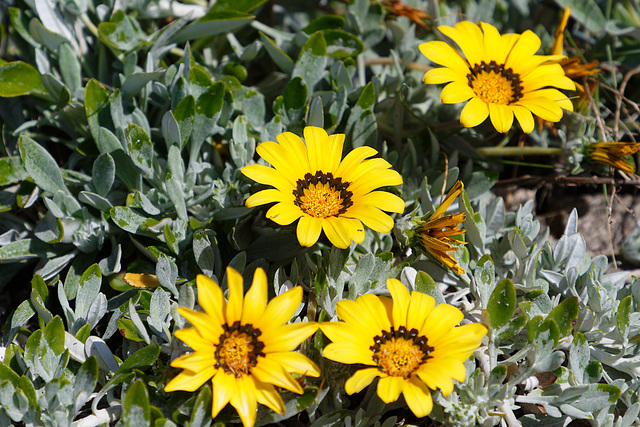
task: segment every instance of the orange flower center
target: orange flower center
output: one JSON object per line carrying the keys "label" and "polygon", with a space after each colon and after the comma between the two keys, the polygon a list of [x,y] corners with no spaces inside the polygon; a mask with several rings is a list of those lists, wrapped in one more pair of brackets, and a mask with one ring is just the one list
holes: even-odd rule
{"label": "orange flower center", "polygon": [[307,214],[317,218],[327,218],[333,216],[337,216],[345,213],[348,208],[354,204],[351,200],[352,192],[347,190],[350,184],[349,182],[342,182],[341,178],[334,178],[332,173],[324,173],[317,171],[314,175],[307,173],[303,179],[298,180],[296,188],[293,192],[295,197],[294,204]]}
{"label": "orange flower center", "polygon": [[383,331],[383,335],[374,337],[374,345],[370,347],[373,353],[373,359],[378,366],[378,369],[387,375],[407,378],[427,360],[430,358],[429,353],[435,349],[427,344],[427,338],[423,336],[418,336],[418,330],[414,328],[408,331],[405,326],[400,326],[397,331],[392,327],[390,331]]}
{"label": "orange flower center", "polygon": [[224,324],[224,331],[221,335],[215,352],[216,366],[223,368],[225,372],[233,375],[239,377],[243,374],[249,374],[251,368],[257,364],[257,357],[263,356],[264,344],[256,338],[261,335],[261,331],[249,324],[241,326],[238,320],[231,326]]}
{"label": "orange flower center", "polygon": [[523,95],[522,93],[523,87],[521,83],[519,74],[513,72],[511,68],[504,69],[504,64],[497,64],[494,60],[487,64],[483,61],[479,64],[476,64],[467,76],[468,84],[479,98],[487,104],[502,104],[507,105],[518,101]]}

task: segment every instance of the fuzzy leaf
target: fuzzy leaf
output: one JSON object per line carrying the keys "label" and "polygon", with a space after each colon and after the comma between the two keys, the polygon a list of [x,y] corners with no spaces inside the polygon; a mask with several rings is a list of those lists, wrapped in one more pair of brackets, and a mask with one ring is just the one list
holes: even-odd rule
{"label": "fuzzy leaf", "polygon": [[513,282],[509,279],[502,279],[495,287],[487,303],[487,309],[490,319],[490,325],[492,330],[497,330],[504,326],[511,320],[516,309],[516,291]]}
{"label": "fuzzy leaf", "polygon": [[187,26],[174,36],[173,42],[180,43],[190,40],[198,39],[226,33],[250,23],[255,17],[247,13],[230,10],[217,10],[213,7],[208,13],[197,21]]}
{"label": "fuzzy leaf", "polygon": [[547,317],[547,319],[553,319],[558,326],[561,336],[565,336],[569,334],[573,328],[579,313],[579,302],[577,297],[571,297],[573,298],[568,298],[563,301],[551,311]]}
{"label": "fuzzy leaf", "polygon": [[147,389],[143,381],[141,380],[136,380],[128,389],[123,402],[122,411],[122,422],[125,427],[133,427],[150,425],[151,418],[150,414],[149,397]]}
{"label": "fuzzy leaf", "polygon": [[13,97],[32,94],[45,95],[46,91],[42,83],[42,77],[36,68],[22,61],[16,61],[0,65],[0,97]]}
{"label": "fuzzy leaf", "polygon": [[55,195],[58,190],[68,194],[68,190],[63,180],[62,173],[55,160],[46,149],[27,136],[21,135],[18,142],[21,156],[27,172],[38,186],[43,190]]}

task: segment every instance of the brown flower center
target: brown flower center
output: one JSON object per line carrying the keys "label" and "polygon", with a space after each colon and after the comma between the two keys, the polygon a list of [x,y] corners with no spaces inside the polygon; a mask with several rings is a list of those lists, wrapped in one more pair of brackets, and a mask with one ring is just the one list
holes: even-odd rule
{"label": "brown flower center", "polygon": [[337,216],[345,213],[348,208],[353,205],[351,198],[353,194],[348,188],[350,184],[349,182],[342,182],[342,178],[334,178],[332,173],[325,173],[318,171],[314,175],[307,173],[303,179],[298,179],[296,189],[292,191],[295,197],[294,204],[307,214],[317,218],[327,218],[333,216]]}
{"label": "brown flower center", "polygon": [[378,369],[387,375],[407,378],[427,360],[431,357],[429,353],[435,349],[427,344],[427,338],[423,336],[418,336],[418,330],[414,328],[408,331],[404,326],[400,326],[396,332],[392,326],[389,331],[383,331],[383,335],[374,337],[374,345],[370,347],[373,353],[373,359],[378,366]]}
{"label": "brown flower center", "polygon": [[257,364],[257,357],[263,356],[264,343],[257,339],[261,334],[261,330],[254,328],[252,324],[240,325],[240,321],[236,321],[233,325],[224,324],[224,331],[221,335],[215,352],[216,366],[223,368],[226,373],[239,377],[243,374],[249,374],[251,368]]}
{"label": "brown flower center", "polygon": [[504,69],[504,64],[497,64],[494,60],[487,64],[483,61],[479,64],[476,64],[467,76],[468,84],[480,99],[487,103],[496,104],[508,104],[516,102],[523,96],[523,87],[518,73],[514,73],[511,68]]}

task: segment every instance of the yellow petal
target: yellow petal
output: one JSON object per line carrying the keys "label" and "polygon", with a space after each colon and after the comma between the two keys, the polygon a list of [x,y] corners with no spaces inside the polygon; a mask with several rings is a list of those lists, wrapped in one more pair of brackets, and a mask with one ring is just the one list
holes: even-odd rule
{"label": "yellow petal", "polygon": [[[372,341],[374,336],[380,335],[382,330],[389,330],[390,324],[388,316],[384,316],[386,309],[383,308],[381,311],[372,313],[364,304],[364,298],[366,295],[358,298],[356,301],[346,300],[339,301],[336,306],[336,312],[338,316],[353,328],[364,336],[369,337]],[[379,317],[386,317],[386,321],[379,322]],[[376,298],[381,305],[379,298],[369,294],[369,298]]]}
{"label": "yellow petal", "polygon": [[188,370],[195,373],[203,371],[210,367],[215,366],[216,362],[215,355],[215,349],[212,344],[210,348],[181,356],[175,359],[171,362],[171,366]]}
{"label": "yellow petal", "polygon": [[236,409],[244,426],[245,427],[253,427],[255,423],[257,412],[257,399],[255,383],[251,375],[244,375],[237,380],[235,392],[232,396],[230,400],[231,405]]}
{"label": "yellow petal", "polygon": [[202,371],[195,373],[188,370],[184,370],[177,375],[165,386],[164,391],[169,392],[181,390],[186,391],[195,391],[215,374],[218,369],[212,366]]}
{"label": "yellow petal", "polygon": [[459,52],[446,43],[441,41],[432,41],[430,42],[419,44],[419,49],[423,55],[433,62],[443,66],[452,70],[458,75],[465,76],[470,72],[467,61],[461,56]]}
{"label": "yellow petal", "polygon": [[242,317],[242,324],[251,324],[258,329],[259,326],[257,322],[264,312],[266,308],[268,299],[267,282],[267,278],[266,274],[262,268],[257,268],[254,273],[252,285],[248,292],[246,293],[243,304]]}
{"label": "yellow petal", "polygon": [[442,303],[434,308],[434,309],[426,320],[419,334],[428,337],[430,345],[432,340],[436,341],[447,334],[451,332],[452,328],[460,322],[464,317],[462,312],[454,306]]}
{"label": "yellow petal", "polygon": [[218,343],[220,337],[211,337],[211,339],[204,339],[200,334],[195,328],[188,328],[174,331],[174,335],[179,339],[188,345],[194,350],[196,351],[207,348]]}
{"label": "yellow petal", "polygon": [[526,133],[530,133],[534,128],[535,122],[531,113],[529,110],[521,106],[515,105],[511,107],[514,114],[522,129]]}
{"label": "yellow petal", "polygon": [[363,313],[367,313],[370,319],[374,320],[372,326],[379,330],[389,331],[391,326],[390,318],[386,315],[387,311],[380,297],[372,294],[366,294],[357,298]]}
{"label": "yellow petal", "polygon": [[234,375],[226,374],[221,368],[212,380],[212,417],[215,418],[218,414],[229,402],[232,396],[236,391],[236,383],[237,381]]}
{"label": "yellow petal", "polygon": [[428,344],[435,348],[434,353],[441,357],[452,358],[462,361],[467,360],[472,353],[479,347],[484,337],[488,331],[485,325],[477,323],[473,323],[453,328],[446,335],[442,336],[438,339],[431,339]]}
{"label": "yellow petal", "polygon": [[475,96],[475,93],[467,83],[468,82],[461,82],[455,81],[446,85],[443,89],[440,96],[442,102],[447,104],[451,104],[458,103],[466,101]]}
{"label": "yellow petal", "polygon": [[[465,56],[469,64],[478,64],[487,56],[484,47],[483,40],[484,36],[482,31],[478,25],[469,21],[461,21],[454,26],[456,27],[440,26],[437,29],[457,43]],[[465,75],[470,71],[467,69]]]}
{"label": "yellow petal", "polygon": [[285,193],[277,189],[266,189],[253,194],[246,200],[245,205],[248,207],[253,207],[275,202],[288,202],[292,203],[295,198],[292,192]]}
{"label": "yellow petal", "polygon": [[432,411],[433,405],[430,391],[425,384],[414,376],[411,376],[408,382],[403,389],[403,394],[408,407],[413,412],[415,416],[420,418],[425,417]]}
{"label": "yellow petal", "polygon": [[371,383],[375,378],[384,375],[376,368],[366,368],[356,371],[345,383],[345,390],[348,394],[352,394],[357,393],[361,391]]}
{"label": "yellow petal", "polygon": [[454,387],[452,379],[463,382],[466,374],[464,364],[458,360],[438,358],[429,359],[417,372],[418,377],[423,381],[432,389],[440,388],[443,394],[446,397],[452,392]]}
{"label": "yellow petal", "polygon": [[509,53],[505,62],[506,68],[513,68],[514,70],[518,70],[519,64],[534,55],[540,47],[541,41],[537,35],[530,30],[527,30],[521,34],[519,38]]}
{"label": "yellow petal", "polygon": [[256,152],[265,160],[269,163],[277,170],[294,186],[295,186],[298,179],[302,179],[307,171],[301,167],[301,164],[291,161],[290,153],[277,143],[272,141],[267,141],[260,144],[256,147]]}
{"label": "yellow petal", "polygon": [[358,181],[352,182],[348,189],[357,197],[368,193],[383,186],[402,185],[402,178],[400,174],[394,170],[390,169],[381,169],[379,168],[372,171],[370,175],[366,177],[361,177]]}
{"label": "yellow petal", "polygon": [[573,105],[570,99],[563,93],[555,89],[550,88],[546,89],[542,89],[535,92],[536,97],[544,97],[554,101],[560,107],[569,111],[573,111]]}
{"label": "yellow petal", "polygon": [[560,64],[539,65],[535,70],[528,74],[526,78],[522,80],[523,92],[529,92],[546,87],[554,87],[567,90],[575,90],[575,85],[572,80],[565,76],[564,72]]}
{"label": "yellow petal", "polygon": [[196,282],[198,294],[198,300],[200,305],[208,315],[212,317],[218,324],[225,324],[224,313],[226,303],[222,291],[218,284],[212,279],[200,273],[196,278]]}
{"label": "yellow petal", "polygon": [[265,354],[265,358],[273,360],[282,366],[288,372],[306,376],[319,377],[321,372],[317,365],[307,357],[300,353],[289,351],[284,352],[272,353]]}
{"label": "yellow petal", "polygon": [[373,360],[371,350],[367,347],[360,346],[349,343],[342,342],[340,343],[329,343],[322,352],[324,358],[345,364],[355,364],[374,365],[375,363]]}
{"label": "yellow petal", "polygon": [[308,151],[303,141],[299,136],[289,132],[285,132],[278,135],[276,138],[279,144],[283,147],[290,157],[290,162],[299,164],[301,169],[308,172],[310,170],[308,158]]}
{"label": "yellow petal", "polygon": [[407,316],[410,299],[410,294],[404,284],[396,279],[387,279],[387,287],[393,300],[392,317],[393,321],[393,325],[396,330],[402,326],[407,326]]}
{"label": "yellow petal", "polygon": [[495,27],[481,21],[480,26],[484,34],[483,40],[486,57],[485,63],[489,63],[492,60],[499,64],[504,64],[508,50],[504,49],[506,48],[503,38]]}
{"label": "yellow petal", "polygon": [[313,217],[307,215],[303,215],[300,219],[296,231],[298,240],[301,246],[310,247],[314,245],[317,241],[320,235],[322,228],[322,219]]}
{"label": "yellow petal", "polygon": [[350,239],[359,244],[364,241],[365,234],[364,227],[362,223],[359,219],[354,218],[350,218],[340,217],[340,219],[344,225],[345,228],[348,232],[350,236]]}
{"label": "yellow petal", "polygon": [[[350,176],[350,180],[352,184],[348,189],[353,192],[353,186],[357,186],[361,182],[369,180],[373,174],[376,174],[381,171],[385,171],[391,168],[391,164],[381,158],[374,158],[372,159],[364,160],[358,165],[357,165],[355,170]],[[398,184],[402,183],[401,177]],[[391,185],[398,185],[396,184],[388,184]]]}
{"label": "yellow petal", "polygon": [[403,390],[404,386],[407,381],[402,377],[388,376],[380,378],[377,387],[377,393],[382,401],[388,404],[396,401],[400,395]]}
{"label": "yellow petal", "polygon": [[259,339],[265,344],[264,353],[291,351],[297,347],[300,343],[316,332],[319,325],[315,322],[297,322],[291,324],[283,325],[278,327],[262,328],[263,332]]}
{"label": "yellow petal", "polygon": [[454,81],[458,81],[467,82],[466,77],[460,74],[449,68],[433,68],[425,73],[422,81],[426,84],[439,84],[448,83]]}
{"label": "yellow petal", "polygon": [[514,116],[512,110],[509,105],[497,104],[489,104],[490,119],[493,125],[498,132],[505,133],[510,129],[513,123]]}
{"label": "yellow petal", "polygon": [[248,165],[241,169],[242,173],[249,178],[259,183],[272,186],[284,192],[292,192],[296,187],[291,183],[279,172],[275,169],[264,165],[252,164],[253,165]]}
{"label": "yellow petal", "polygon": [[[355,328],[353,323],[341,322],[321,322],[320,328],[324,334],[334,343],[339,343],[343,342],[352,344],[367,349],[373,344],[373,337],[379,333],[375,332],[370,336]],[[366,353],[370,356],[372,352],[368,351]]]}
{"label": "yellow petal", "polygon": [[231,267],[227,267],[226,272],[227,283],[229,294],[226,310],[226,321],[228,325],[233,325],[234,322],[242,320],[243,298],[244,291],[243,282],[243,278],[241,274]]}
{"label": "yellow petal", "polygon": [[277,386],[299,394],[303,394],[303,390],[299,383],[288,373],[285,370],[277,361],[261,357],[259,357],[256,366],[251,368],[251,375],[255,377],[259,381]]}
{"label": "yellow petal", "polygon": [[272,299],[268,304],[262,316],[256,323],[256,327],[262,330],[265,337],[271,330],[281,326],[285,323],[289,321],[299,306],[302,300],[302,287],[298,286]]}
{"label": "yellow petal", "polygon": [[487,104],[479,98],[475,97],[475,98],[470,99],[461,112],[460,119],[461,124],[466,127],[474,127],[482,123],[488,117],[489,113],[489,109]]}
{"label": "yellow petal", "polygon": [[328,150],[326,154],[326,168],[325,172],[335,173],[340,163],[342,156],[343,147],[345,138],[345,134],[335,134],[330,136],[329,137],[329,146]]}
{"label": "yellow petal", "polygon": [[345,219],[334,217],[330,217],[322,221],[322,227],[325,234],[333,245],[339,248],[344,249],[349,247],[351,242],[350,230],[345,225]]}
{"label": "yellow petal", "polygon": [[222,325],[213,318],[205,313],[196,311],[183,307],[179,307],[177,310],[179,314],[183,317],[199,331],[201,336],[212,337],[219,337],[223,331]]}
{"label": "yellow petal", "polygon": [[563,15],[554,35],[554,42],[551,49],[551,53],[555,55],[561,55],[563,51],[564,33],[569,18],[571,14],[571,10],[569,6],[566,6],[563,12]]}
{"label": "yellow petal", "polygon": [[265,216],[280,225],[288,225],[292,223],[304,215],[303,211],[299,207],[292,203],[278,203],[270,208],[267,212]]}
{"label": "yellow petal", "polygon": [[444,200],[440,204],[434,213],[429,217],[429,221],[433,221],[443,215],[456,198],[458,197],[464,188],[464,184],[458,180],[454,185],[448,192]]}
{"label": "yellow petal", "polygon": [[369,146],[362,146],[354,149],[347,154],[338,167],[334,175],[336,177],[341,177],[344,183],[352,181],[352,176],[356,171],[359,164],[366,158],[376,155],[377,151]]}
{"label": "yellow petal", "polygon": [[534,114],[544,120],[555,122],[559,121],[562,117],[563,113],[561,108],[556,103],[556,102],[546,97],[527,97],[525,96],[516,104],[528,109]]}
{"label": "yellow petal", "polygon": [[407,315],[407,321],[406,325],[409,330],[414,328],[420,331],[425,321],[428,317],[435,306],[435,299],[428,295],[418,292],[412,292]]}
{"label": "yellow petal", "polygon": [[258,403],[260,403],[270,408],[275,412],[282,414],[285,412],[285,408],[284,404],[280,395],[273,385],[260,382],[261,381],[254,381],[256,388],[256,395]]}
{"label": "yellow petal", "polygon": [[379,209],[384,211],[391,212],[403,213],[405,208],[405,203],[403,199],[396,195],[386,191],[373,191],[367,194],[358,196],[353,196],[352,199],[355,205],[367,205],[374,206]]}
{"label": "yellow petal", "polygon": [[310,170],[313,175],[317,171],[327,172],[330,163],[328,158],[329,140],[328,136],[325,130],[321,128],[312,126],[306,126],[303,131],[305,141],[307,146]]}

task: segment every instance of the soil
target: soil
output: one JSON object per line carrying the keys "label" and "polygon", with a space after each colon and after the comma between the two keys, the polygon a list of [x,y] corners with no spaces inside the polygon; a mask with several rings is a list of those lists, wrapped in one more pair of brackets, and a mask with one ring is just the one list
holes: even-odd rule
{"label": "soil", "polygon": [[552,240],[556,240],[562,236],[568,218],[574,206],[578,212],[578,230],[586,239],[588,252],[592,257],[601,254],[607,256],[611,264],[610,271],[629,271],[628,283],[632,280],[632,276],[640,277],[640,265],[633,263],[622,256],[620,250],[626,238],[640,226],[640,192],[638,187],[628,186],[618,189],[612,198],[610,185],[606,199],[601,186],[573,186],[538,183],[535,188],[524,188],[520,185],[505,185],[499,182],[493,191],[504,198],[506,209],[512,210],[532,199],[534,200],[536,216],[543,225],[549,226]]}

